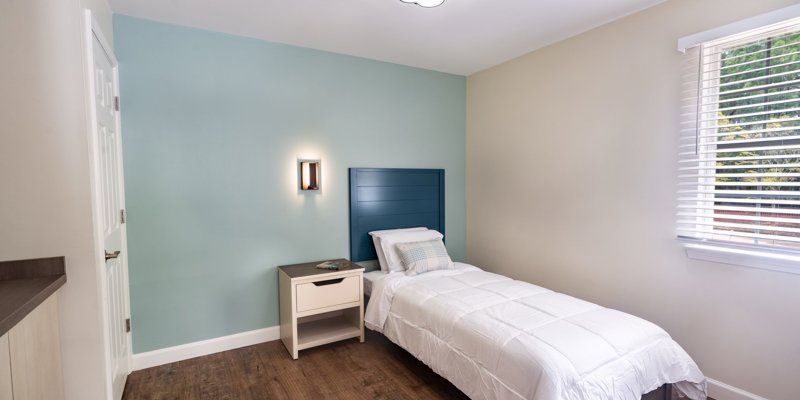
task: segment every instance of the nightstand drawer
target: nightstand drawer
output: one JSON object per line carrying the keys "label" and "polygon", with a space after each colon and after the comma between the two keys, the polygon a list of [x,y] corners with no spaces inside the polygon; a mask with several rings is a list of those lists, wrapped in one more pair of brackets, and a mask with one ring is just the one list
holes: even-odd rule
{"label": "nightstand drawer", "polygon": [[302,312],[342,304],[356,302],[360,301],[360,276],[351,276],[347,277],[300,284],[296,285],[296,302],[297,312]]}

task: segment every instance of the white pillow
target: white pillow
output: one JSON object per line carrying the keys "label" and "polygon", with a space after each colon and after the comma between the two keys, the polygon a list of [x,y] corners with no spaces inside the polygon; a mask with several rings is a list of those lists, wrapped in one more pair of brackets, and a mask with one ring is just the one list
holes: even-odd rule
{"label": "white pillow", "polygon": [[405,243],[398,243],[395,245],[402,260],[407,275],[415,275],[436,270],[450,270],[456,268],[450,257],[441,239],[433,239],[435,240]]}
{"label": "white pillow", "polygon": [[404,243],[425,241],[444,238],[440,232],[433,230],[427,230],[425,231],[399,232],[387,235],[381,235],[379,239],[387,262],[387,270],[390,272],[403,272],[405,268],[402,263],[401,258],[396,247],[396,243]]}
{"label": "white pillow", "polygon": [[386,259],[384,250],[383,250],[379,239],[382,235],[386,235],[401,232],[405,232],[424,231],[429,230],[425,227],[417,227],[413,228],[406,228],[400,229],[382,230],[369,232],[372,238],[378,259],[380,267],[382,272],[388,272],[388,265]]}

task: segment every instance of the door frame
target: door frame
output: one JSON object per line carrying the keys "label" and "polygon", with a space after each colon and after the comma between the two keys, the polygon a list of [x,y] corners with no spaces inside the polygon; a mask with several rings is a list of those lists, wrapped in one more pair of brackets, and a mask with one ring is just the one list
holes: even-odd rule
{"label": "door frame", "polygon": [[[87,64],[85,98],[87,113],[87,125],[93,229],[97,291],[99,295],[100,315],[104,351],[105,391],[109,400],[113,395],[113,360],[109,330],[109,314],[107,281],[103,225],[102,204],[100,186],[100,168],[97,164],[100,152],[98,140],[95,89],[93,42],[96,38],[112,64],[114,72],[113,81],[115,93],[119,97],[119,81],[118,77],[119,65],[109,41],[105,37],[100,24],[93,16],[91,10],[87,9],[84,12],[84,24],[83,41],[85,60]],[[122,224],[121,233],[121,262],[123,269],[125,294],[124,298],[126,318],[130,318],[130,290],[128,269],[127,224]],[[132,332],[128,332],[126,336],[128,353],[125,370],[128,375],[132,370]],[[115,112],[115,127],[120,138],[118,145],[122,146],[120,112]],[[125,209],[124,183],[120,189],[120,208]],[[122,157],[119,157],[119,178],[118,182],[124,182],[123,176]]]}

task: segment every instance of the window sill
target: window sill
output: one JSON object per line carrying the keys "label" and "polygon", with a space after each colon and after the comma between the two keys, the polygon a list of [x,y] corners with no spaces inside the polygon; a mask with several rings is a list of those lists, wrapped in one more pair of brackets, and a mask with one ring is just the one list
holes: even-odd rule
{"label": "window sill", "polygon": [[768,270],[796,274],[800,274],[800,253],[777,251],[773,252],[755,248],[694,240],[683,239],[682,242],[688,258]]}

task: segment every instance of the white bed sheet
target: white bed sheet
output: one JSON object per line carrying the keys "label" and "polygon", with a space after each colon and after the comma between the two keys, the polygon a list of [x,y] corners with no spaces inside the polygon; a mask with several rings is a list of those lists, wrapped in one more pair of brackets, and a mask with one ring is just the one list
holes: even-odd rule
{"label": "white bed sheet", "polygon": [[363,274],[364,283],[363,284],[364,293],[366,296],[370,296],[372,290],[373,282],[381,279],[389,273],[379,270],[375,270],[373,271],[367,272]]}
{"label": "white bed sheet", "polygon": [[673,383],[680,392],[694,400],[706,399],[706,380],[695,363],[665,331],[652,323],[622,312],[606,308],[534,285],[487,272],[466,264],[457,263],[457,270],[431,272],[415,276],[400,274],[385,274],[372,282],[372,294],[366,312],[365,322],[368,328],[381,332],[446,378],[473,399],[593,400],[600,399],[618,399],[635,400],[666,383]]}

